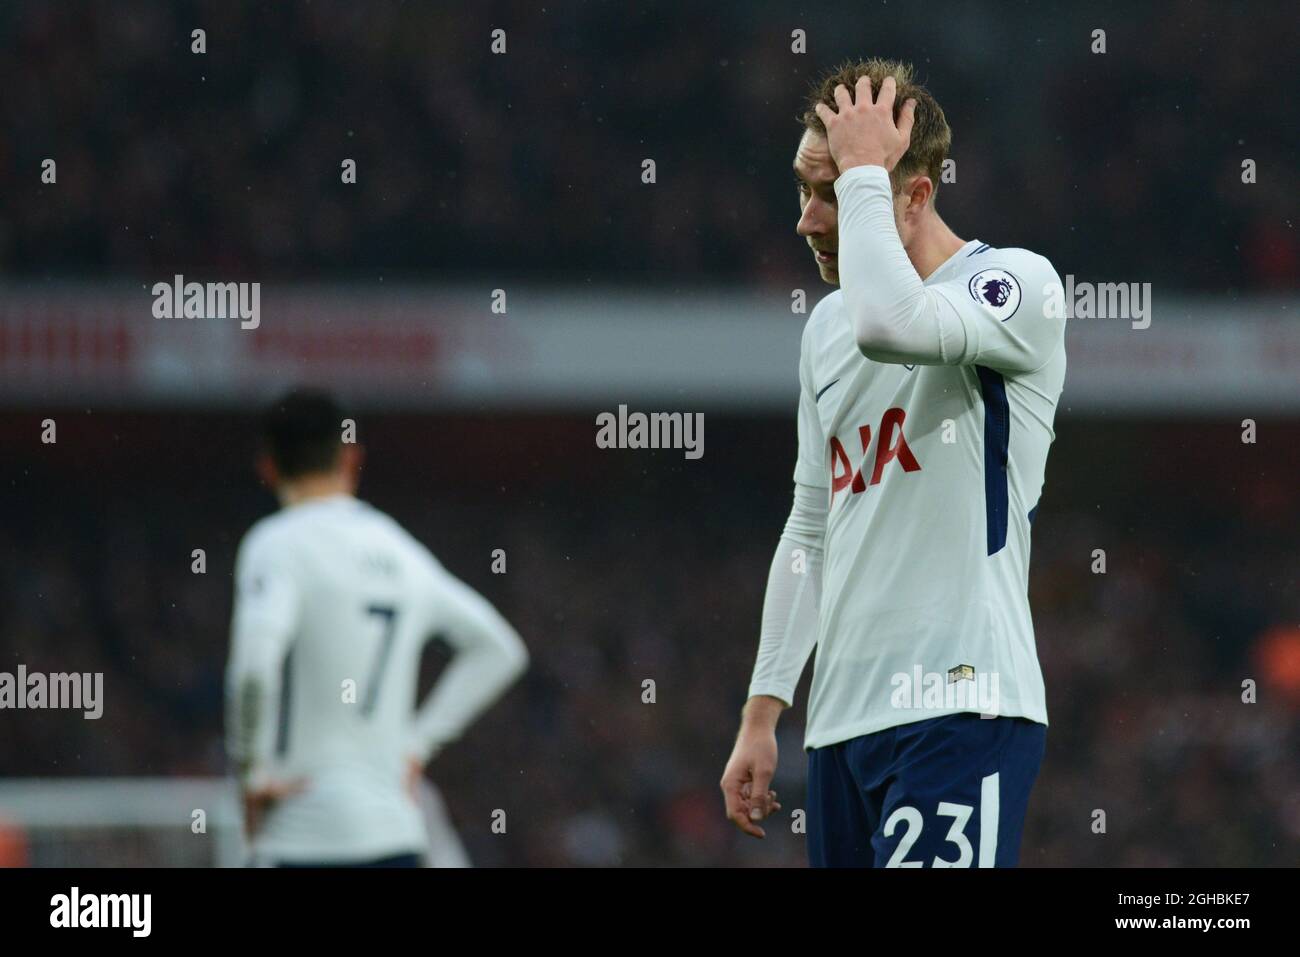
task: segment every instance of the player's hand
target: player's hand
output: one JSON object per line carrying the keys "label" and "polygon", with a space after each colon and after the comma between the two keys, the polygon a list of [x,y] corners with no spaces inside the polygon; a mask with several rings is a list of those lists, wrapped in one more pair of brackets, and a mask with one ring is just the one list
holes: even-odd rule
{"label": "player's hand", "polygon": [[837,110],[819,102],[815,109],[827,129],[828,145],[835,165],[841,173],[856,166],[877,165],[892,171],[907,150],[913,125],[916,100],[910,97],[903,105],[896,126],[893,115],[897,84],[892,76],[884,77],[877,98],[873,103],[871,79],[864,75],[858,79],[854,98],[844,84],[839,84],[834,91]]}
{"label": "player's hand", "polygon": [[726,815],[741,831],[760,839],[766,834],[759,823],[772,813],[781,809],[776,793],[769,786],[777,765],[778,753],[774,722],[768,726],[747,722],[743,724],[720,784],[724,797]]}
{"label": "player's hand", "polygon": [[287,781],[263,783],[253,787],[246,787],[242,792],[245,836],[249,839],[255,836],[261,827],[266,815],[278,801],[301,792],[307,787],[308,781],[304,777]]}

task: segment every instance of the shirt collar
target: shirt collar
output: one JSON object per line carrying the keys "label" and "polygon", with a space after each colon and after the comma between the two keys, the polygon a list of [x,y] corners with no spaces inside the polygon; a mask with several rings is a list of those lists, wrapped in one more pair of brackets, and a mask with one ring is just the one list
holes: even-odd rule
{"label": "shirt collar", "polygon": [[951,256],[940,265],[924,282],[928,283],[940,278],[947,271],[951,269],[958,263],[972,254],[974,250],[985,245],[981,240],[973,239],[964,244]]}

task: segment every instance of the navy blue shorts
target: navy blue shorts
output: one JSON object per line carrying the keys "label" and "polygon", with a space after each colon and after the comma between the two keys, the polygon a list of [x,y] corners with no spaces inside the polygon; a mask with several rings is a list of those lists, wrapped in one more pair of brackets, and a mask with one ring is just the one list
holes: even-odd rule
{"label": "navy blue shorts", "polygon": [[418,868],[423,867],[423,859],[421,853],[409,853],[358,862],[278,862],[272,866],[280,868]]}
{"label": "navy blue shorts", "polygon": [[1016,867],[1028,798],[1043,759],[1046,726],[1020,717],[981,718],[977,713],[962,713],[906,724],[809,751],[807,834],[810,865],[817,867]]}

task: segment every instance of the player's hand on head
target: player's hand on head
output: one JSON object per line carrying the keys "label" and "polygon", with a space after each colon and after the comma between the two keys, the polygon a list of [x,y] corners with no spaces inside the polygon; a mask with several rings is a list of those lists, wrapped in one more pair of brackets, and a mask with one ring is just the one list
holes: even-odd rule
{"label": "player's hand on head", "polygon": [[842,83],[834,91],[836,108],[820,103],[814,108],[827,130],[828,146],[835,164],[841,172],[859,165],[879,165],[891,172],[907,151],[914,122],[916,100],[910,97],[903,105],[896,124],[893,113],[898,85],[892,76],[885,77],[874,101],[870,77],[864,75],[857,80],[854,94]]}

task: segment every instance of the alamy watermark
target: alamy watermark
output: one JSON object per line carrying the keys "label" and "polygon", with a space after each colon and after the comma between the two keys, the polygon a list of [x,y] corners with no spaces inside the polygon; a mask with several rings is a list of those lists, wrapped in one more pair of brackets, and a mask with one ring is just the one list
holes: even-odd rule
{"label": "alamy watermark", "polygon": [[50,900],[51,911],[49,921],[51,928],[114,928],[129,929],[136,938],[148,937],[151,932],[151,915],[152,895],[148,893],[84,893],[74,884],[69,893],[53,895]]}
{"label": "alamy watermark", "polygon": [[83,710],[84,719],[98,720],[103,714],[102,692],[103,673],[56,673],[28,672],[26,665],[19,665],[16,673],[0,672],[0,710],[8,709],[17,710],[62,709]]}
{"label": "alamy watermark", "polygon": [[599,448],[642,449],[685,449],[685,458],[693,460],[701,458],[704,453],[704,430],[703,413],[628,412],[627,406],[620,404],[617,413],[603,412],[595,417],[598,428],[596,443]]}
{"label": "alamy watermark", "polygon": [[153,314],[156,318],[176,319],[183,318],[217,319],[238,318],[242,329],[256,329],[260,324],[260,282],[199,283],[185,281],[183,275],[176,273],[172,283],[162,282],[155,283],[151,290],[154,297]]}
{"label": "alamy watermark", "polygon": [[[1086,319],[1094,318],[1130,320],[1132,329],[1146,329],[1151,325],[1152,309],[1151,283],[1105,283],[1077,282],[1072,274],[1066,274],[1064,288],[1054,283],[1045,287],[1044,309],[1049,318]],[[1055,313],[1063,308],[1063,316]]]}
{"label": "alamy watermark", "polygon": [[982,717],[995,717],[1000,712],[999,677],[998,672],[978,672],[969,664],[956,665],[945,673],[927,672],[918,664],[909,672],[897,672],[891,678],[890,705],[896,709],[938,711],[968,710],[980,712]]}

